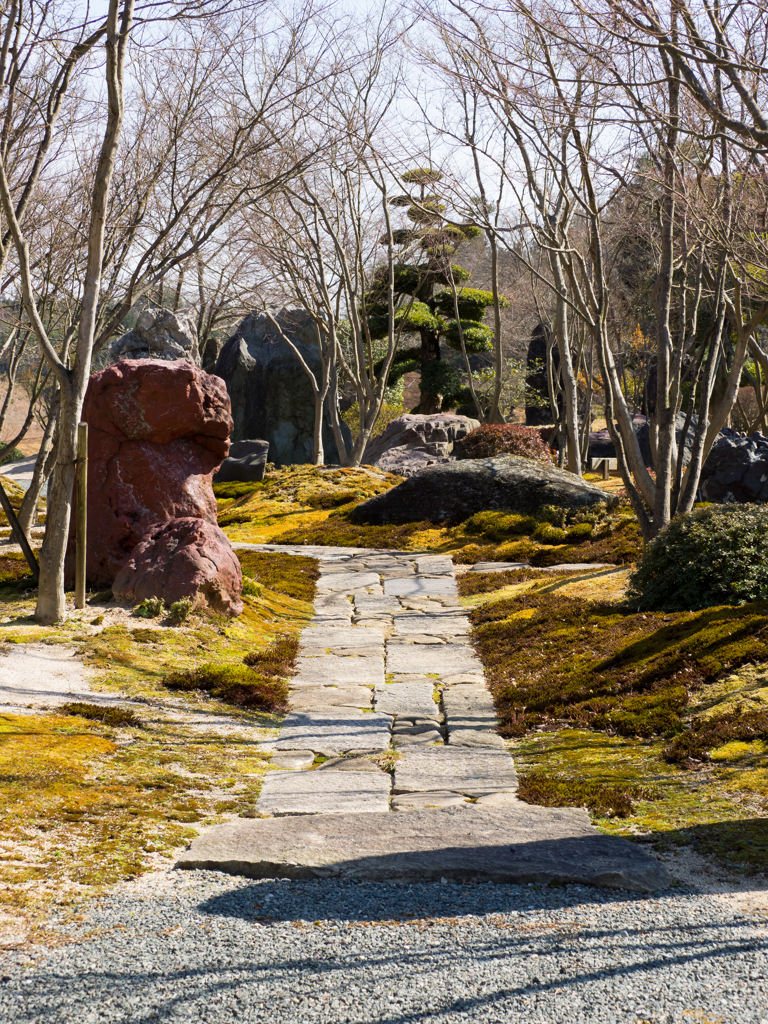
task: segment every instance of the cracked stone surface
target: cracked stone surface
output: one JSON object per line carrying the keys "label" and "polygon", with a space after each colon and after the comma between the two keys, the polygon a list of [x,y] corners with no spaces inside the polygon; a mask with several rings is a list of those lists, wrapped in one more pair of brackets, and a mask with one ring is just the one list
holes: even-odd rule
{"label": "cracked stone surface", "polygon": [[267,773],[256,807],[258,812],[275,816],[290,815],[387,812],[389,803],[390,779],[386,773],[362,771],[341,771],[327,770],[322,772],[312,771],[288,771]]}
{"label": "cracked stone surface", "polygon": [[[578,881],[648,891],[669,884],[664,868],[636,845],[597,833],[583,810],[533,807],[518,800],[514,763],[496,729],[497,720],[481,663],[470,646],[470,623],[457,595],[452,563],[448,556],[358,549],[237,545],[318,557],[320,573],[313,619],[302,632],[296,675],[289,681],[291,708],[276,739],[260,744],[273,757],[255,810],[263,817],[217,825],[196,839],[177,863],[180,868],[210,868],[258,877],[319,877],[401,881],[455,878],[494,881]],[[316,754],[329,759],[316,766]]]}

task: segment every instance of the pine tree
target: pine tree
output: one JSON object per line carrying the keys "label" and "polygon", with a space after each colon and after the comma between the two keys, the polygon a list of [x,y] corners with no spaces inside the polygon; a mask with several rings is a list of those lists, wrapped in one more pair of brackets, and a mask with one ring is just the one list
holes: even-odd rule
{"label": "pine tree", "polygon": [[[390,374],[390,384],[394,383],[406,373],[417,370],[421,373],[420,413],[433,413],[454,407],[469,396],[468,389],[462,387],[458,372],[452,364],[441,357],[441,340],[457,353],[462,351],[462,334],[467,354],[483,353],[493,348],[493,330],[482,321],[494,301],[493,292],[465,287],[471,273],[450,260],[461,242],[479,235],[480,229],[471,224],[458,224],[445,216],[447,208],[436,188],[443,174],[430,168],[418,168],[403,174],[402,179],[411,192],[391,198],[390,205],[403,208],[414,227],[393,231],[393,241],[402,253],[394,268],[395,326],[403,334],[419,334],[419,346],[400,347]],[[372,289],[366,294],[364,311],[372,340],[386,337],[389,329],[389,315],[386,294],[389,269],[385,266],[375,272]],[[384,235],[380,244],[389,245],[389,237]],[[508,301],[500,296],[501,306],[509,306]]]}

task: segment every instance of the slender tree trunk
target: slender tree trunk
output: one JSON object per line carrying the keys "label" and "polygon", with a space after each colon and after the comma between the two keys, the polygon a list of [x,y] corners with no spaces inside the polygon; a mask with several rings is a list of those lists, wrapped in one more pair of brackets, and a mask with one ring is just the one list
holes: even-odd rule
{"label": "slender tree trunk", "polygon": [[51,410],[46,425],[41,445],[34,468],[32,480],[22,502],[18,518],[25,535],[30,539],[30,531],[33,526],[42,490],[48,478],[47,472],[50,468],[50,456],[55,429],[58,417],[58,395]]}

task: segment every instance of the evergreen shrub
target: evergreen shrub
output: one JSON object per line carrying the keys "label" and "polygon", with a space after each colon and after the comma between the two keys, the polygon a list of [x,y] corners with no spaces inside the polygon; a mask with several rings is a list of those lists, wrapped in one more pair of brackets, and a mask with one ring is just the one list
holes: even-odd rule
{"label": "evergreen shrub", "polygon": [[694,610],[719,605],[739,605],[768,598],[768,506],[741,504],[718,505],[714,504],[693,511],[672,521],[647,547],[645,555],[630,580],[629,601],[641,610]]}
{"label": "evergreen shrub", "polygon": [[487,424],[474,429],[454,446],[454,452],[459,459],[473,459],[486,458],[502,454],[514,455],[551,465],[552,457],[548,447],[538,430],[515,424]]}

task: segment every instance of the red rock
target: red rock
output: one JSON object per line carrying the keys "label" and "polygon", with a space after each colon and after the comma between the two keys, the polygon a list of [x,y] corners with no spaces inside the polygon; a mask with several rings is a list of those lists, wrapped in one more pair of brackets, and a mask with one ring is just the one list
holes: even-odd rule
{"label": "red rock", "polygon": [[216,503],[211,484],[212,475],[228,452],[232,422],[228,395],[223,381],[189,362],[146,359],[120,361],[91,377],[83,408],[83,420],[89,424],[88,518],[87,576],[90,584],[110,586],[129,555],[153,524],[191,517],[216,524]]}
{"label": "red rock", "polygon": [[147,598],[162,597],[168,605],[185,598],[191,599],[194,608],[209,607],[215,611],[232,617],[242,613],[243,607],[241,599],[242,581],[240,565],[227,537],[219,527],[199,518],[185,517],[150,526],[116,577],[112,588],[117,597],[138,603]]}

